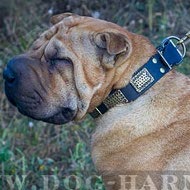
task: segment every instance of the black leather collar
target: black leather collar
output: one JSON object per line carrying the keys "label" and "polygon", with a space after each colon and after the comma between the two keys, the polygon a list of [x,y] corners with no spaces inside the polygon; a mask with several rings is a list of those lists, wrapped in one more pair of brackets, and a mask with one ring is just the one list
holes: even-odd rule
{"label": "black leather collar", "polygon": [[161,45],[157,47],[157,53],[150,58],[147,63],[146,63],[140,68],[135,72],[130,80],[129,84],[122,88],[117,90],[112,90],[107,98],[97,107],[95,109],[90,115],[95,118],[96,118],[101,115],[108,111],[109,109],[119,104],[124,104],[135,100],[143,94],[157,82],[175,66],[180,64],[183,59],[185,55],[186,49],[184,44],[183,43],[181,44],[183,49],[183,54],[179,51],[178,46],[172,41],[175,40],[180,41],[180,39],[179,38],[174,36],[170,36],[163,41]]}

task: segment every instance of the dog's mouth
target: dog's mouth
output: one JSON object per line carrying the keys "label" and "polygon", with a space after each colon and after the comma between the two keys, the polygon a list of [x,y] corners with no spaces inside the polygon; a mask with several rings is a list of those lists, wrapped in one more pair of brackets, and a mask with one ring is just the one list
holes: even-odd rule
{"label": "dog's mouth", "polygon": [[[57,124],[64,124],[69,122],[73,120],[76,115],[76,111],[66,107],[57,108],[58,111],[52,113],[48,113],[48,111],[40,110],[40,108],[36,108],[35,110],[29,107],[27,107],[25,106],[24,108],[19,106],[17,106],[18,109],[21,114],[25,115],[34,119],[37,120],[43,121],[48,123]],[[45,112],[47,113],[44,113]]]}
{"label": "dog's mouth", "polygon": [[72,110],[69,108],[62,108],[61,111],[58,112],[52,116],[47,118],[42,119],[42,121],[55,124],[64,124],[69,122],[73,120],[76,114],[76,111]]}
{"label": "dog's mouth", "polygon": [[31,118],[49,123],[56,124],[64,124],[69,122],[73,120],[76,115],[77,111],[70,108],[69,106],[67,107],[59,105],[60,106],[53,106],[51,105],[38,93],[36,91],[28,93],[27,95],[25,94],[15,93],[8,88],[6,84],[5,86],[5,90],[7,97],[12,104],[16,107],[20,113]]}

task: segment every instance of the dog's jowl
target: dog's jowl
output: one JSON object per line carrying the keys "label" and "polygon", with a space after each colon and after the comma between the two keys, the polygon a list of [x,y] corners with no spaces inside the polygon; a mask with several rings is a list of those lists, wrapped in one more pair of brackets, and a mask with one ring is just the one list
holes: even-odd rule
{"label": "dog's jowl", "polygon": [[[138,92],[147,87],[154,79],[154,74],[147,69],[142,70],[133,81],[132,77],[135,72],[151,59],[156,54],[156,50],[149,40],[142,36],[131,33],[116,24],[88,17],[66,14],[53,16],[51,20],[52,26],[37,39],[29,50],[23,54],[17,56],[10,60],[3,73],[5,81],[5,92],[10,102],[17,107],[21,113],[35,119],[56,124],[62,124],[74,120],[80,120],[88,113],[96,111],[96,120],[97,126],[92,138],[92,157],[97,169],[103,177],[107,189],[127,189],[128,183],[124,177],[129,174],[133,177],[139,172],[151,171],[163,173],[167,176],[167,171],[190,171],[190,78],[173,70],[164,75],[158,82],[134,101],[128,101],[120,90],[129,84]],[[146,176],[140,175],[136,189],[143,187],[143,181],[148,182],[154,181],[155,188],[164,188],[162,177]],[[176,186],[182,184],[183,187],[177,187],[183,190],[185,183],[176,184]],[[159,64],[154,58],[151,64]],[[164,73],[164,69],[160,67],[159,72]],[[106,113],[100,113],[106,108]],[[103,103],[103,107],[97,107]],[[129,95],[133,91],[128,91]]]}

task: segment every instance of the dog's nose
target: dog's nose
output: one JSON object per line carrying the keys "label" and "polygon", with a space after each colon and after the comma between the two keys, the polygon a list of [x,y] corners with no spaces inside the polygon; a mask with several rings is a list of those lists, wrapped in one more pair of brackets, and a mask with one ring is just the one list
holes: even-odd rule
{"label": "dog's nose", "polygon": [[10,60],[7,65],[3,72],[3,77],[6,82],[6,83],[10,85],[11,83],[11,87],[15,86],[13,84],[17,85],[16,84],[20,79],[21,77],[23,81],[24,80],[24,76],[25,76],[28,70],[28,66],[27,65],[29,61],[30,63],[30,60],[24,56],[20,55],[22,56],[17,56]]}
{"label": "dog's nose", "polygon": [[19,67],[20,66],[16,66],[18,65],[18,61],[17,58],[14,58],[10,60],[7,65],[3,72],[3,77],[7,84],[13,84],[17,77],[17,72],[19,71],[17,71]]}
{"label": "dog's nose", "polygon": [[15,76],[12,70],[11,69],[7,67],[7,68],[4,69],[3,73],[3,77],[5,81],[9,83],[13,83],[15,80]]}
{"label": "dog's nose", "polygon": [[[24,97],[20,95],[21,93],[27,96],[34,96],[30,94],[34,94],[34,85],[32,75],[33,77],[33,71],[31,68],[31,64],[32,66],[35,64],[39,64],[38,60],[33,59],[24,54],[22,55],[20,55],[13,58],[8,62],[6,67],[3,72],[3,77],[5,82],[4,89],[6,95],[9,100],[12,104],[17,106],[19,104],[22,102],[22,97]],[[34,101],[34,100],[36,96],[35,95],[32,101]]]}

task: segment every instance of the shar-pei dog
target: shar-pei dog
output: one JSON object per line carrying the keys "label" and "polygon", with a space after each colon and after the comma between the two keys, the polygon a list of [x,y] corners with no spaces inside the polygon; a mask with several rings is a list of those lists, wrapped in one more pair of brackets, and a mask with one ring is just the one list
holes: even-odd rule
{"label": "shar-pei dog", "polygon": [[168,62],[172,59],[172,67],[175,63],[175,59],[181,61],[179,50],[171,40],[166,41],[165,46],[159,51],[143,36],[132,33],[113,23],[89,17],[85,17],[67,13],[53,16],[51,20],[52,26],[37,39],[26,53],[17,56],[10,60],[3,73],[5,81],[5,92],[10,102],[17,107],[21,113],[35,119],[56,124],[63,124],[73,120],[80,120],[88,113],[95,117],[96,127],[95,131],[92,135],[92,143],[91,147],[93,161],[98,171],[103,177],[106,189],[122,190],[129,189],[188,189],[190,180],[188,173],[190,169],[190,79],[171,68]]}

